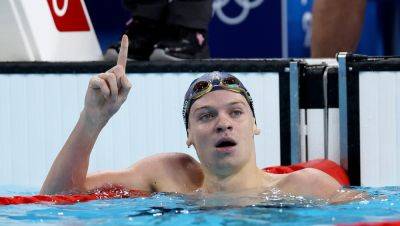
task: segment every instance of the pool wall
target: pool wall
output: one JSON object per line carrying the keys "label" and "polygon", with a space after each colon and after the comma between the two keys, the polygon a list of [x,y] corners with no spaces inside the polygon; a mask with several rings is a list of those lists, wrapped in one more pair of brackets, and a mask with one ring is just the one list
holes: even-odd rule
{"label": "pool wall", "polygon": [[[0,106],[0,150],[2,161],[0,165],[0,184],[6,185],[41,186],[54,159],[68,137],[78,119],[84,103],[85,94],[89,79],[96,73],[48,73],[44,73],[21,73],[17,72],[9,73],[0,73],[0,95],[2,99]],[[128,167],[140,159],[157,153],[174,152],[181,152],[196,156],[194,148],[188,149],[185,144],[186,134],[182,118],[182,113],[183,96],[192,80],[203,72],[167,72],[160,72],[128,73],[128,77],[133,86],[128,98],[117,114],[111,119],[100,135],[95,145],[90,159],[89,172],[95,172],[100,170],[119,169]],[[281,150],[279,72],[267,71],[261,72],[238,72],[234,73],[246,84],[254,100],[257,123],[261,130],[261,135],[256,136],[257,166],[262,167],[281,164]]]}
{"label": "pool wall", "polygon": [[373,184],[377,186],[383,186],[388,183],[400,183],[400,85],[400,72],[386,72],[364,72],[360,73],[359,89],[360,113],[360,155],[362,163],[370,162],[375,164],[368,165],[366,164],[361,164],[361,175],[370,175],[367,177],[363,178],[362,184]]}
{"label": "pool wall", "polygon": [[371,57],[343,53],[338,55],[339,67],[339,92],[341,155],[342,157],[346,156],[341,163],[348,171],[353,182],[357,184],[368,186],[377,186],[400,185],[400,121],[398,116],[400,112],[400,57]]}
{"label": "pool wall", "polygon": [[[41,184],[55,157],[75,125],[83,106],[84,97],[88,82],[91,75],[87,74],[59,74],[26,75],[16,74],[11,76],[0,75],[0,94],[3,98],[0,113],[0,141],[2,152],[2,163],[0,167],[0,179],[2,183],[22,185],[37,185]],[[185,144],[186,134],[181,114],[183,101],[182,97],[190,83],[198,73],[165,74],[156,73],[146,74],[127,74],[133,86],[127,101],[116,115],[109,122],[99,137],[91,156],[89,171],[124,168],[143,158],[157,153],[170,152],[183,152],[195,156],[194,148],[187,149]],[[249,88],[254,99],[258,125],[262,130],[262,134],[256,138],[258,166],[280,165],[279,102],[275,97],[279,97],[278,75],[271,73],[241,73],[237,75]]]}
{"label": "pool wall", "polygon": [[[399,95],[400,58],[385,59],[365,58],[362,62],[354,61],[350,56],[338,57],[338,64],[335,59],[305,60],[245,60],[160,63],[129,62],[127,72],[133,87],[127,101],[100,134],[91,156],[89,172],[128,167],[138,160],[157,153],[170,152],[183,152],[195,156],[194,148],[186,149],[186,136],[181,114],[184,93],[192,80],[203,72],[217,70],[233,72],[245,83],[254,99],[257,122],[262,132],[256,137],[257,165],[261,167],[276,165],[286,165],[318,158],[327,158],[336,162],[347,170],[352,185],[375,186],[400,185],[400,144]],[[83,106],[84,97],[90,77],[111,67],[112,63],[102,62],[76,63],[37,63],[18,62],[14,63],[0,63],[0,152],[2,160],[0,167],[0,185],[24,185],[40,187],[54,159],[76,123]]]}

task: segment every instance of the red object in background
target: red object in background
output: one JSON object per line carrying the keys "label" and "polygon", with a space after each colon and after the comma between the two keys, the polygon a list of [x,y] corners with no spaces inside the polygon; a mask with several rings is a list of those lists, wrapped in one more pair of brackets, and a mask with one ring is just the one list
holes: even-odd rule
{"label": "red object in background", "polygon": [[55,25],[58,31],[63,32],[68,32],[89,31],[90,29],[89,24],[83,9],[82,5],[81,0],[47,0]]}

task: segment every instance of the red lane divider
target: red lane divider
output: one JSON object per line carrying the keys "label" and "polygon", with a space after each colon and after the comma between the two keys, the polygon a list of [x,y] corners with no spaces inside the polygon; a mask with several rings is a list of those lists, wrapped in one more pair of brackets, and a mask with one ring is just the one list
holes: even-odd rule
{"label": "red lane divider", "polygon": [[[64,195],[44,195],[22,196],[0,197],[0,205],[25,204],[39,203],[62,204],[71,204],[79,202],[85,202],[93,200],[118,198],[139,197],[147,197],[151,193],[138,190],[128,190],[116,186],[114,187],[100,189],[94,193],[88,194]],[[277,166],[264,168],[263,170],[270,173],[282,174],[289,173],[306,168],[313,168],[318,169],[328,174],[337,180],[341,185],[348,186],[349,184],[349,179],[344,169],[334,162],[329,160],[314,160],[289,166]]]}
{"label": "red lane divider", "polygon": [[388,221],[386,222],[362,222],[351,224],[338,224],[338,226],[400,226],[400,221]]}
{"label": "red lane divider", "polygon": [[61,204],[73,204],[79,202],[85,202],[93,200],[104,199],[120,198],[137,197],[147,197],[151,193],[138,190],[127,190],[120,187],[115,186],[110,188],[102,189],[90,194],[65,195],[44,195],[22,196],[0,197],[0,205],[27,204],[38,203]]}

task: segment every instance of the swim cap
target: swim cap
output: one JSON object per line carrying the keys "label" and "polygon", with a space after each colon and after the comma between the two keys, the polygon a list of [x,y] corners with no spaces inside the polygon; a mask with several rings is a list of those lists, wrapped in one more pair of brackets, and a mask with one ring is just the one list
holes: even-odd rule
{"label": "swim cap", "polygon": [[255,117],[253,102],[250,94],[239,79],[234,76],[230,74],[216,71],[216,72],[207,73],[198,78],[193,81],[186,92],[183,107],[182,113],[186,129],[188,129],[188,121],[190,109],[194,102],[201,97],[206,94],[213,91],[222,89],[231,91],[239,93],[244,96],[251,109],[253,116]]}

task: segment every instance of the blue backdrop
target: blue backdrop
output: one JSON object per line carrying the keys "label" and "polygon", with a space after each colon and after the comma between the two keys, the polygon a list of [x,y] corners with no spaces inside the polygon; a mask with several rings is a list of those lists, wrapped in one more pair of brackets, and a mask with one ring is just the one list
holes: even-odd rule
{"label": "blue backdrop", "polygon": [[[312,17],[311,11],[313,0],[305,0],[275,1],[259,0],[214,0],[213,6],[214,10],[213,17],[209,27],[209,44],[212,58],[260,58],[283,57],[308,57],[310,53],[310,44]],[[367,9],[362,37],[357,52],[370,55],[397,54],[396,37],[396,20],[400,3],[393,0],[368,0]],[[86,4],[101,47],[103,51],[111,44],[118,41],[123,30],[126,22],[130,17],[130,12],[123,8],[121,1],[93,0],[85,0]]]}

